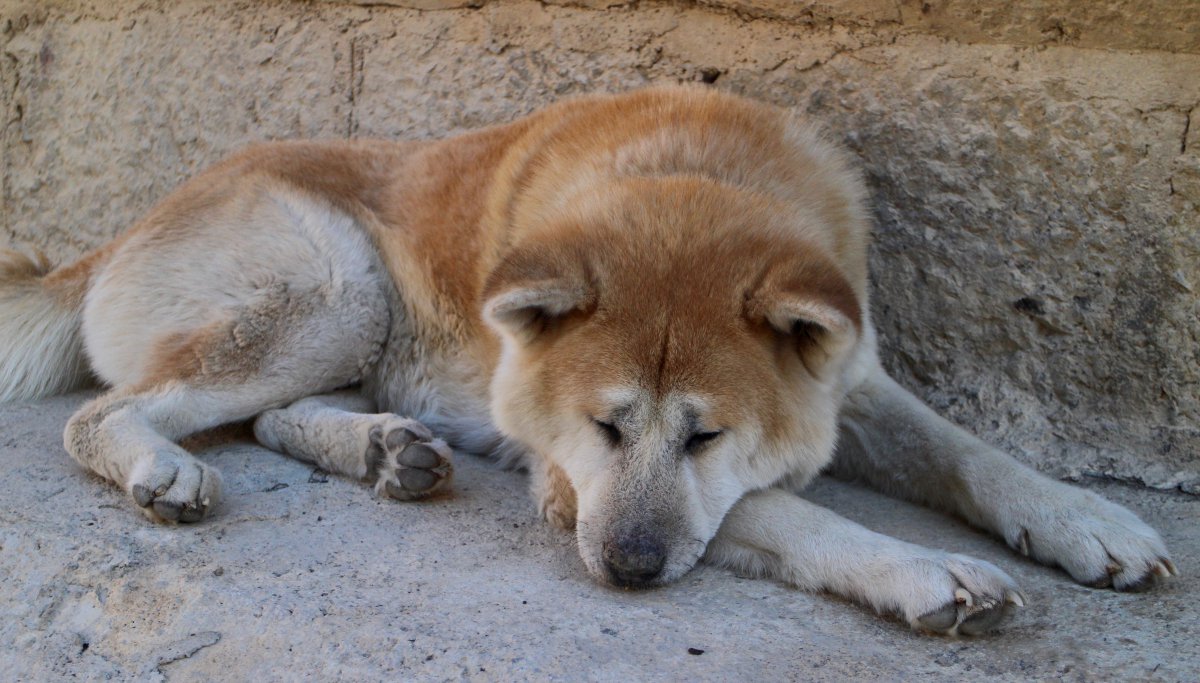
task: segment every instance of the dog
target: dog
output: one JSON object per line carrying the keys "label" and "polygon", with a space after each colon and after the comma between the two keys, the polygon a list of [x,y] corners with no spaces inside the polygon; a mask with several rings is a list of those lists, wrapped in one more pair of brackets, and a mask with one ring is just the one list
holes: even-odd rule
{"label": "dog", "polygon": [[583,564],[595,579],[629,588],[675,581],[700,561],[842,595],[929,632],[977,634],[995,628],[1024,599],[1013,579],[991,563],[918,546],[873,533],[792,493],[824,469],[957,516],[1090,586],[1137,590],[1176,572],[1160,536],[1130,512],[1091,493],[1040,475],[939,417],[892,380],[881,367],[869,312],[867,191],[846,154],[788,111],[707,89],[673,86],[563,101],[519,120],[437,141],[278,142],[250,147],[189,180],[119,238],[62,268],[6,251],[0,268],[0,400],[23,400],[69,390],[93,374],[111,389],[78,410],[64,429],[65,448],[77,462],[124,489],[149,518],[170,522],[198,522],[218,505],[221,476],[177,445],[183,436],[252,417],[256,439],[270,448],[371,485],[380,496],[418,500],[448,487],[452,451],[494,454],[524,462],[540,512],[550,523],[575,532]]}

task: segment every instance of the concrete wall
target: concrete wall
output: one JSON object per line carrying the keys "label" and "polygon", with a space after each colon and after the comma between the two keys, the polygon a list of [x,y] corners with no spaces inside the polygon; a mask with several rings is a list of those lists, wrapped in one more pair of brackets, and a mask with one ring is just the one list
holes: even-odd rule
{"label": "concrete wall", "polygon": [[1016,4],[994,0],[715,0],[698,2],[411,0],[356,2],[164,2],[133,0],[50,2],[0,1],[0,193],[0,245],[38,248],[66,260],[119,232],[180,181],[246,141],[290,137],[432,137],[512,118],[563,96],[668,81],[700,81],[804,111],[823,122],[857,154],[872,187],[878,226],[873,255],[875,309],[890,369],[941,412],[1055,475],[1095,474],[1200,492],[1200,58],[1200,5],[1192,0],[1041,0]]}

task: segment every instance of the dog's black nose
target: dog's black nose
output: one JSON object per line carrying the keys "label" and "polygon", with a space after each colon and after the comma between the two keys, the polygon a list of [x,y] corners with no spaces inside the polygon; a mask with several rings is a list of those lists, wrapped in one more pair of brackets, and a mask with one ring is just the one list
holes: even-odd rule
{"label": "dog's black nose", "polygon": [[653,581],[662,571],[666,558],[666,551],[662,543],[652,536],[641,531],[629,534],[614,536],[604,542],[602,549],[602,557],[611,581],[616,584],[627,587],[642,587]]}

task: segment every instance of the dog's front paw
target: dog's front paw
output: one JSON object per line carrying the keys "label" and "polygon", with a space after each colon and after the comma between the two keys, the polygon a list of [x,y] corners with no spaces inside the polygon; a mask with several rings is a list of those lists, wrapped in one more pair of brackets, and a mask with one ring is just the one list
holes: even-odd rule
{"label": "dog's front paw", "polygon": [[368,469],[376,478],[374,489],[376,494],[400,500],[414,500],[429,496],[445,488],[452,477],[451,451],[444,441],[433,438],[428,429],[414,420],[394,417],[385,424],[372,427],[369,433]]}
{"label": "dog's front paw", "polygon": [[900,613],[914,629],[930,633],[978,635],[995,629],[1009,617],[1012,608],[1024,606],[1024,601],[1016,584],[1007,574],[991,563],[961,555],[929,551],[929,553],[906,559],[893,565],[880,580],[879,586],[889,594],[890,607]]}
{"label": "dog's front paw", "polygon": [[150,518],[162,522],[197,522],[204,518],[220,499],[221,479],[217,470],[202,463],[184,451],[161,450],[134,468],[127,487],[135,501]]}
{"label": "dog's front paw", "polygon": [[1045,564],[1060,566],[1081,584],[1099,588],[1111,588],[1121,591],[1134,591],[1148,588],[1158,580],[1177,573],[1160,536],[1128,509],[1106,500],[1092,492],[1057,482],[1049,482],[1054,485],[1036,500],[1030,500],[1011,511],[1004,523],[1004,536],[1010,547]]}

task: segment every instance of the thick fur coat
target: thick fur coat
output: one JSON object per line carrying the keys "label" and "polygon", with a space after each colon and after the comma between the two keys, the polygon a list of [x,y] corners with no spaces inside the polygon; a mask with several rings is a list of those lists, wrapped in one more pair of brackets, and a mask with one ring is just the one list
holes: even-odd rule
{"label": "thick fur coat", "polygon": [[849,159],[802,120],[779,109],[704,89],[658,88],[564,102],[512,123],[433,142],[290,142],[251,147],[190,180],[117,240],[56,271],[10,253],[0,265],[0,400],[21,400],[69,389],[92,372],[111,390],[79,410],[65,430],[70,456],[124,489],[152,519],[194,523],[214,509],[220,496],[220,475],[175,444],[186,434],[250,417],[262,444],[373,485],[377,493],[400,499],[423,498],[449,484],[452,450],[522,457],[531,471],[533,495],[547,520],[574,531],[587,570],[601,581],[644,587],[676,580],[701,559],[848,596],[928,631],[976,633],[991,628],[1024,599],[1012,579],[994,565],[881,537],[792,494],[824,467],[962,517],[1082,582],[1124,589],[1144,586],[1175,571],[1160,538],[1128,510],[1035,473],[936,416],[888,377],[879,365],[868,297],[866,192]]}

